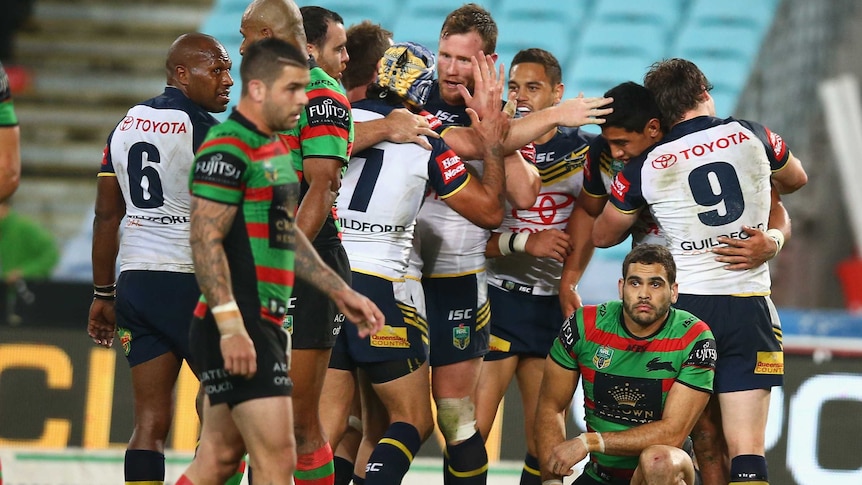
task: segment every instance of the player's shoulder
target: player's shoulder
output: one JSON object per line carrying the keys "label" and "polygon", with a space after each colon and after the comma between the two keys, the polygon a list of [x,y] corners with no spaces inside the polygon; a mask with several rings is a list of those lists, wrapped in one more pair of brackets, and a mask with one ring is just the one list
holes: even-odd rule
{"label": "player's shoulder", "polygon": [[332,95],[341,96],[345,96],[345,92],[339,83],[319,66],[315,64],[310,68],[310,81],[306,88],[306,92],[309,92],[322,90],[331,92]]}
{"label": "player's shoulder", "polygon": [[669,318],[672,330],[676,333],[687,336],[691,339],[695,339],[700,336],[712,338],[713,336],[708,324],[695,315],[685,310],[671,307]]}

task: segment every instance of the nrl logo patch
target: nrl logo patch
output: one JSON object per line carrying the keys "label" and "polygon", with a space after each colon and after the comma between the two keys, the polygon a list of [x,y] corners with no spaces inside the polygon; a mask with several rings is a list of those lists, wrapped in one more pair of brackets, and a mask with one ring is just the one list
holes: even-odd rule
{"label": "nrl logo patch", "polygon": [[609,366],[612,360],[614,350],[605,346],[601,346],[596,352],[593,358],[593,363],[597,369],[603,369]]}
{"label": "nrl logo patch", "polygon": [[270,160],[265,160],[262,165],[264,171],[265,177],[269,182],[273,184],[277,182],[278,178],[278,170],[272,164]]}
{"label": "nrl logo patch", "polygon": [[119,337],[120,342],[122,346],[125,356],[129,356],[132,337],[131,333],[128,329],[122,328],[118,328],[117,330]]}
{"label": "nrl logo patch", "polygon": [[285,315],[284,320],[283,318],[282,328],[291,334],[293,333],[293,315]]}
{"label": "nrl logo patch", "polygon": [[463,325],[459,325],[458,327],[453,328],[453,345],[460,350],[465,350],[470,342],[470,328]]}

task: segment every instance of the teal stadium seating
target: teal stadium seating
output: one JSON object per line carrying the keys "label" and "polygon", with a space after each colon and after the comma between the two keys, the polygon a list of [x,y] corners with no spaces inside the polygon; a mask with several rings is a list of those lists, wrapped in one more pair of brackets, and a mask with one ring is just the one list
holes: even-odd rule
{"label": "teal stadium seating", "polygon": [[[551,51],[562,64],[568,97],[582,91],[589,96],[599,95],[617,83],[630,80],[640,82],[651,63],[666,57],[683,57],[697,63],[714,85],[713,95],[719,116],[727,116],[732,112],[746,83],[763,40],[770,27],[780,0],[573,0],[563,2],[557,0],[477,0],[479,4],[490,10],[498,24],[500,33],[497,49],[499,60],[508,66],[517,50],[529,47],[539,47]],[[338,12],[345,20],[346,27],[366,18],[392,31],[396,41],[415,40],[436,51],[439,32],[446,14],[464,4],[466,0],[377,0],[370,2],[355,0],[299,0],[298,5],[319,5]],[[242,12],[251,0],[215,0],[212,11],[200,30],[213,35],[225,44],[237,67],[239,63],[239,24]],[[232,98],[237,101],[240,93],[237,87]],[[238,67],[232,71],[238,78]]]}

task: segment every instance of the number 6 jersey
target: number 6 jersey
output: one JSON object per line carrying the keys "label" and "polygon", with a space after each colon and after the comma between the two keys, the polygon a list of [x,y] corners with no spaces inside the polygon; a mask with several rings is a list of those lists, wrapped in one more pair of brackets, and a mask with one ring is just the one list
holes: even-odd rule
{"label": "number 6 jersey", "polygon": [[99,176],[116,176],[124,198],[126,207],[120,250],[120,270],[151,270],[192,273],[193,266],[189,241],[190,219],[190,199],[188,179],[196,151],[210,128],[219,123],[215,118],[184,95],[179,89],[168,86],[163,94],[133,106],[109,136],[104,153]]}
{"label": "number 6 jersey", "polygon": [[724,270],[725,263],[717,262],[711,249],[721,245],[716,239],[720,236],[745,239],[749,236],[742,229],[743,225],[766,230],[770,211],[770,173],[783,169],[789,158],[789,151],[781,137],[758,123],[729,118],[723,119],[701,116],[676,124],[662,141],[628,163],[612,182],[609,199],[621,212],[632,212],[647,206],[664,234],[678,268],[679,291],[686,294],[751,296],[770,294],[769,268],[765,264],[742,272]]}

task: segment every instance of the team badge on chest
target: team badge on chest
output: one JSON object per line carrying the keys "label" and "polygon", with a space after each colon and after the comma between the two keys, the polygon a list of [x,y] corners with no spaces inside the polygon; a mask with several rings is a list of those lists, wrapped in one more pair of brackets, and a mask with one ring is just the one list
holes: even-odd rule
{"label": "team badge on chest", "polygon": [[465,350],[470,342],[470,328],[462,324],[457,327],[453,328],[453,345],[460,350]]}
{"label": "team badge on chest", "polygon": [[602,369],[606,368],[610,365],[613,356],[614,350],[605,346],[601,346],[596,352],[593,358],[593,363],[597,369]]}

